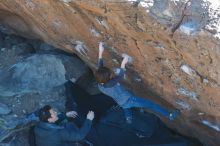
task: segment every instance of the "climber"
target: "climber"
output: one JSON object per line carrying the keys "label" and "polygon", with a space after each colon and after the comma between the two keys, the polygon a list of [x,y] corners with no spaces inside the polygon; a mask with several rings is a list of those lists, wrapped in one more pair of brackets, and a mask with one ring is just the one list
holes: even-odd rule
{"label": "climber", "polygon": [[[69,80],[64,84],[65,88],[65,96],[66,94],[65,109],[67,111],[72,111],[76,116],[73,121],[80,122],[80,120],[81,120],[79,116],[76,115],[78,115],[77,110],[76,96],[74,92],[74,91],[78,90],[77,85],[76,85],[70,80]],[[39,109],[37,109],[37,110],[24,116],[25,117],[16,120],[16,121],[14,120],[8,124],[7,123],[6,128],[11,129],[13,129],[20,126],[25,125],[31,122],[38,122],[39,120]],[[12,123],[14,124],[9,124]]]}
{"label": "climber", "polygon": [[56,111],[49,105],[45,106],[39,110],[39,117],[40,121],[36,126],[34,130],[35,133],[36,143],[37,146],[72,146],[80,141],[84,139],[90,130],[92,123],[93,118],[94,120],[94,113],[93,111],[89,111],[87,115],[87,119],[85,120],[83,125],[79,129],[74,123],[70,122],[62,122],[65,118],[70,117],[75,118],[77,115],[75,111],[70,111],[65,114],[58,115]]}
{"label": "climber", "polygon": [[122,56],[123,58],[121,65],[121,68],[119,68],[119,72],[117,75],[113,76],[113,72],[108,68],[103,65],[103,60],[102,55],[104,51],[104,49],[103,42],[100,42],[99,45],[98,67],[94,74],[95,78],[98,83],[98,87],[101,92],[109,96],[114,99],[119,106],[123,109],[126,121],[128,124],[132,123],[132,114],[130,108],[135,107],[150,109],[151,110],[158,113],[172,121],[176,118],[179,113],[179,110],[173,111],[175,112],[170,112],[166,109],[155,103],[149,100],[141,98],[136,96],[132,93],[124,88],[119,82],[120,80],[124,78],[125,71],[125,67],[128,62],[131,58],[127,55],[125,54]]}

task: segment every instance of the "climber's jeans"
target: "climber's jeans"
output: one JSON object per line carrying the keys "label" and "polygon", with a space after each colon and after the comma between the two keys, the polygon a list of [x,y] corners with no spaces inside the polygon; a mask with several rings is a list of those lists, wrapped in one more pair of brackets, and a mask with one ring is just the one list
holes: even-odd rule
{"label": "climber's jeans", "polygon": [[124,104],[120,106],[124,109],[124,112],[125,116],[131,116],[130,110],[129,109],[133,107],[141,108],[145,108],[152,111],[157,113],[165,117],[168,117],[170,113],[168,110],[153,102],[149,100],[145,99],[135,96],[134,96],[130,98],[129,98],[127,102]]}

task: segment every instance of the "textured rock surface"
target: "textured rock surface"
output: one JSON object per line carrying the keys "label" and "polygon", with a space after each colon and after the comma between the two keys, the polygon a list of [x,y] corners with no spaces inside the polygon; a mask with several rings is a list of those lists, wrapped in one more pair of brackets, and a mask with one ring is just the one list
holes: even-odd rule
{"label": "textured rock surface", "polygon": [[87,71],[88,68],[76,58],[70,57],[64,55],[37,54],[30,56],[15,64],[8,69],[3,70],[0,75],[0,83],[1,81],[0,90],[0,96],[11,96],[24,93],[46,91],[63,84],[69,79],[74,78],[75,80],[79,78],[80,75]]}
{"label": "textured rock surface", "polygon": [[5,115],[10,113],[11,111],[11,109],[6,105],[2,103],[0,103],[0,115]]}
{"label": "textured rock surface", "polygon": [[94,69],[96,62],[98,41],[105,41],[107,49],[105,53],[106,63],[109,67],[114,67],[118,66],[121,59],[121,53],[125,53],[133,57],[134,60],[128,68],[127,72],[126,85],[139,95],[145,98],[150,98],[161,104],[171,108],[169,109],[177,108],[182,110],[182,115],[180,119],[173,123],[166,122],[172,128],[179,131],[183,134],[199,138],[204,144],[211,145],[220,145],[219,137],[220,135],[220,101],[219,96],[220,80],[219,53],[220,55],[219,26],[219,5],[210,3],[218,0],[194,0],[190,1],[169,0],[115,1],[93,0],[89,1],[77,0],[53,0],[0,0],[0,21],[1,25],[0,29],[9,33],[16,33],[25,37],[41,39],[57,47],[62,48],[66,51],[75,53]]}

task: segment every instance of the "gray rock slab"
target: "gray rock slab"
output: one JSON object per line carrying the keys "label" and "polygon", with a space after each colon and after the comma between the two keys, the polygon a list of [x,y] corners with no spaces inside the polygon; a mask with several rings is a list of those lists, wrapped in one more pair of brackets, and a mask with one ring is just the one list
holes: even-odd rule
{"label": "gray rock slab", "polygon": [[6,105],[2,103],[0,103],[0,115],[6,115],[10,113],[11,111],[11,109]]}
{"label": "gray rock slab", "polygon": [[75,57],[62,55],[42,54],[35,54],[15,64],[8,69],[3,70],[0,76],[0,95],[5,96],[12,96],[17,94],[46,91],[63,84],[68,80],[72,78],[78,79],[88,68],[83,62],[79,59]]}

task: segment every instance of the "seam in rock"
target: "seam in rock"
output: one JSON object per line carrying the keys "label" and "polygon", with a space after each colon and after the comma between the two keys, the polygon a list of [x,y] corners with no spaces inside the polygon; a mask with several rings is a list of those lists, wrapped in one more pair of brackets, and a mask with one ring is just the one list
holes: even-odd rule
{"label": "seam in rock", "polygon": [[[146,58],[143,54],[140,48],[139,47],[136,39],[132,38],[133,42],[134,41],[139,53],[144,60],[145,60]],[[146,61],[144,61],[144,65],[147,66],[145,62]]]}
{"label": "seam in rock", "polygon": [[192,1],[190,0],[188,0],[185,4],[184,9],[182,11],[182,16],[178,23],[176,24],[172,30],[171,30],[173,34],[172,33],[172,37],[173,35],[180,26],[182,23],[185,17],[189,15],[184,14],[186,13],[185,12],[187,8],[188,3]]}

